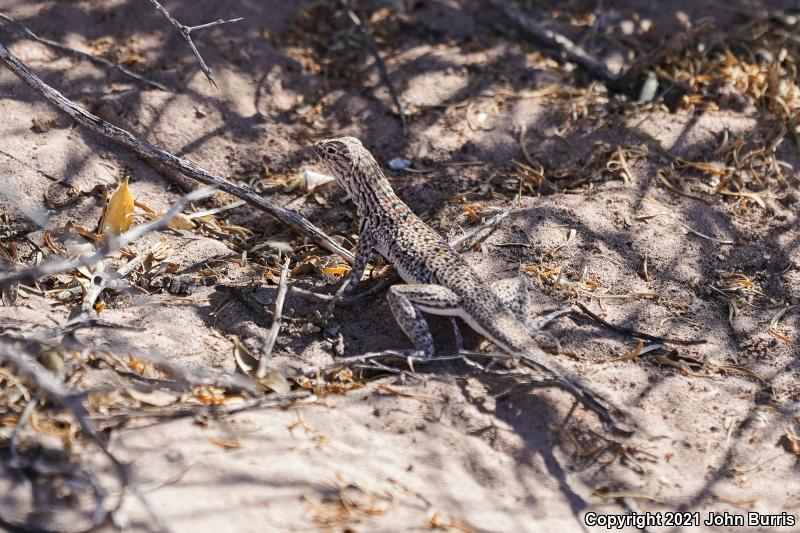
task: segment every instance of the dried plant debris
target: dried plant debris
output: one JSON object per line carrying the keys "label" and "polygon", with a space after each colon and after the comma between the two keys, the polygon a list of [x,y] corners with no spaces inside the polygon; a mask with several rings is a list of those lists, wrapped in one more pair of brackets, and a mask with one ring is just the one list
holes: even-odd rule
{"label": "dried plant debris", "polygon": [[[85,171],[70,166],[68,177],[44,175],[33,198],[42,216],[0,212],[0,281],[4,314],[0,321],[0,468],[25,482],[0,487],[9,497],[1,516],[13,526],[78,532],[104,524],[130,528],[120,502],[147,496],[110,445],[123,430],[189,416],[200,426],[229,425],[225,438],[199,439],[232,456],[254,450],[275,460],[268,436],[253,447],[229,415],[251,409],[282,407],[299,419],[287,431],[308,433],[314,460],[356,449],[360,432],[435,456],[445,441],[450,469],[486,485],[502,508],[530,498],[528,458],[536,450],[562,466],[577,495],[593,504],[638,507],[670,501],[701,501],[675,476],[706,460],[708,478],[743,492],[706,491],[714,505],[755,506],[748,482],[769,463],[781,480],[800,451],[796,411],[797,290],[796,223],[800,101],[796,14],[723,5],[713,21],[654,5],[624,10],[614,3],[576,0],[553,6],[524,1],[509,11],[503,2],[281,2],[273,20],[246,17],[262,31],[237,35],[231,25],[210,64],[229,62],[223,91],[210,96],[184,76],[188,90],[163,103],[164,94],[115,83],[102,87],[77,63],[86,91],[104,92],[104,102],[125,110],[114,119],[164,140],[179,123],[186,156],[199,165],[210,155],[225,179],[173,158],[171,168],[228,191],[184,202],[164,221],[161,202],[172,193],[138,160],[126,158],[125,171],[103,172],[106,185],[88,186]],[[349,267],[358,228],[349,203],[301,147],[322,136],[358,135],[372,148],[401,196],[489,278],[520,274],[541,306],[561,308],[542,317],[569,349],[558,356],[649,422],[657,420],[658,432],[621,441],[590,429],[596,425],[556,393],[539,394],[550,383],[505,355],[461,350],[427,359],[412,350],[385,349],[404,341],[380,296],[397,274],[377,255],[368,270],[378,283],[343,304],[332,320],[321,315]],[[303,485],[306,524],[321,531],[385,528],[406,505],[373,469],[375,457],[416,483],[433,463],[407,461],[405,454],[363,456],[353,463],[370,477],[353,476],[349,464]],[[165,77],[176,64],[196,74],[191,47],[174,56],[161,33],[132,37],[110,34],[86,41],[85,49],[129,68],[127,77],[164,89],[132,72],[147,70]],[[480,532],[482,507],[447,509],[434,489],[417,497],[415,528]],[[193,322],[174,320],[202,345],[186,365],[174,363],[177,341],[169,338],[162,356],[145,349],[171,329],[148,321],[155,306],[194,311]],[[17,124],[26,144],[57,142],[73,122],[37,111]],[[570,42],[571,51],[546,49],[523,28],[532,18]],[[334,421],[340,412],[347,416],[346,436],[314,431],[302,416]],[[537,502],[564,499],[545,483],[535,486]],[[240,118],[236,111],[253,88],[256,114]],[[115,147],[103,145],[99,165],[111,170]],[[754,402],[761,410],[750,426],[738,425]],[[88,124],[85,116],[77,123],[123,136],[99,119]],[[266,221],[251,208],[293,215]],[[304,217],[337,235],[326,242]],[[43,53],[15,41],[24,59]],[[14,112],[30,104],[24,99],[6,99]],[[431,320],[437,340],[452,333]],[[785,248],[779,259],[764,253],[771,245]],[[360,415],[383,402],[374,421]],[[472,428],[487,421],[492,438]],[[149,146],[146,157],[172,155]],[[458,396],[478,382],[480,394]],[[46,161],[41,150],[25,167]],[[556,418],[547,423],[530,406]],[[576,68],[574,51],[587,55]],[[210,13],[200,2],[199,21]],[[200,371],[224,365],[228,372]],[[266,499],[261,512],[278,506]]]}

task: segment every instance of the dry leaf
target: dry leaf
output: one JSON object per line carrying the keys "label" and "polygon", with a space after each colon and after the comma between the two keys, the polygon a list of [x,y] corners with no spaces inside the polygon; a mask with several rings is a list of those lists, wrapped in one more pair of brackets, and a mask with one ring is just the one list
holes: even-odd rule
{"label": "dry leaf", "polygon": [[331,275],[338,277],[341,277],[349,273],[351,269],[346,266],[333,266],[331,267],[325,267],[321,269],[322,274]]}
{"label": "dry leaf", "polygon": [[179,399],[179,395],[174,393],[161,390],[143,391],[139,391],[131,388],[126,390],[126,393],[132,398],[142,403],[153,406],[162,407],[173,404]]}
{"label": "dry leaf", "polygon": [[195,228],[195,224],[186,214],[179,213],[170,221],[168,225],[171,229],[178,230],[192,230]]}
{"label": "dry leaf", "polygon": [[235,359],[239,367],[245,374],[259,382],[262,385],[281,395],[287,395],[291,390],[291,386],[288,381],[282,374],[270,370],[264,378],[257,378],[256,373],[260,362],[255,357],[249,350],[236,339],[234,339],[234,353]]}
{"label": "dry leaf", "polygon": [[117,188],[111,196],[108,203],[102,221],[101,234],[117,235],[126,231],[130,228],[132,221],[131,215],[134,213],[134,201],[128,187],[128,178],[126,178]]}

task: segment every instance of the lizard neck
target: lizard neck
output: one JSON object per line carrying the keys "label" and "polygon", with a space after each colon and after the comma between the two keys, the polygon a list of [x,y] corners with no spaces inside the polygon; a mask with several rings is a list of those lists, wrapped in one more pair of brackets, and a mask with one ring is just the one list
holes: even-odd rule
{"label": "lizard neck", "polygon": [[379,169],[378,173],[374,173],[366,179],[362,180],[354,189],[351,196],[357,207],[359,215],[363,217],[383,216],[387,210],[395,210],[400,206],[404,204],[394,192],[389,182]]}

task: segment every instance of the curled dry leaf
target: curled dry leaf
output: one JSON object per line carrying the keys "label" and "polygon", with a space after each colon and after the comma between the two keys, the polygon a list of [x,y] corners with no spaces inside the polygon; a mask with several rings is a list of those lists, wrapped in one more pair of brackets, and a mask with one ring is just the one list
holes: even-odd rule
{"label": "curled dry leaf", "polygon": [[195,223],[187,215],[180,213],[171,220],[168,225],[171,229],[176,230],[193,230],[195,227]]}
{"label": "curled dry leaf", "polygon": [[111,196],[109,200],[102,218],[101,230],[101,234],[106,235],[118,235],[130,229],[132,221],[131,215],[134,213],[134,201],[128,186],[128,178],[126,178],[117,188]]}
{"label": "curled dry leaf", "polygon": [[141,391],[131,388],[130,388],[125,391],[130,397],[144,404],[157,407],[164,407],[172,404],[179,400],[179,395],[175,393],[163,390]]}
{"label": "curled dry leaf", "polygon": [[248,376],[256,380],[262,385],[280,395],[287,395],[291,390],[291,386],[287,379],[281,374],[271,370],[262,378],[256,378],[256,372],[260,361],[244,346],[238,340],[234,340],[234,354],[238,367]]}

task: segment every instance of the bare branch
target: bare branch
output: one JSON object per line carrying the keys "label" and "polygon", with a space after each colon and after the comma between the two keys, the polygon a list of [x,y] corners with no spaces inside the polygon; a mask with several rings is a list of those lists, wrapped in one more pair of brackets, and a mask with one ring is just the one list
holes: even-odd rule
{"label": "bare branch", "polygon": [[54,106],[71,117],[80,124],[103,136],[121,144],[148,160],[156,161],[167,167],[202,183],[216,187],[225,192],[244,200],[258,209],[267,213],[289,226],[299,233],[307,236],[329,251],[339,255],[349,262],[353,263],[353,254],[344,248],[305,218],[293,211],[262,197],[250,190],[217,176],[154,145],[126,131],[107,122],[77,105],[41,80],[23,63],[0,43],[0,62]]}
{"label": "bare branch", "polygon": [[272,326],[263,347],[256,375],[257,378],[264,378],[267,374],[268,370],[267,366],[272,354],[276,340],[282,324],[282,311],[285,298],[288,288],[287,282],[290,260],[288,256],[280,272],[279,286],[275,302]]}
{"label": "bare branch", "polygon": [[158,82],[151,80],[136,73],[117,63],[72,48],[47,38],[41,37],[22,24],[13,20],[0,12],[0,19],[4,20],[32,39],[45,45],[55,49],[89,61],[98,65],[116,70],[127,76],[154,88],[165,91],[171,92],[169,88]]}
{"label": "bare branch", "polygon": [[380,75],[387,87],[391,97],[395,104],[402,128],[403,134],[407,135],[407,123],[404,109],[399,96],[393,83],[389,75],[387,68],[373,37],[369,30],[363,23],[356,13],[350,8],[348,0],[340,0],[340,4],[356,27],[359,31],[361,35],[365,45],[373,56]]}
{"label": "bare branch", "polygon": [[616,86],[617,78],[605,65],[592,57],[588,52],[565,36],[542,26],[532,17],[523,11],[516,3],[503,0],[489,0],[494,6],[505,13],[508,18],[512,20],[520,27],[536,39],[551,47],[559,49],[566,55],[568,59],[578,64],[593,77],[601,80],[609,86]]}
{"label": "bare branch", "polygon": [[[129,487],[132,482],[127,466],[117,459],[95,430],[82,403],[83,395],[67,389],[56,379],[54,375],[25,353],[10,344],[0,341],[0,361],[8,361],[16,368],[18,372],[26,376],[34,382],[42,394],[69,411],[87,437],[97,445],[112,464],[117,473],[120,483],[122,487]],[[104,516],[95,516],[95,525],[98,525]],[[117,508],[122,503],[120,499]]]}
{"label": "bare branch", "polygon": [[193,202],[213,194],[214,190],[209,188],[204,188],[186,195],[177,202],[160,218],[137,226],[122,234],[107,239],[103,245],[93,254],[89,256],[82,256],[76,259],[57,259],[0,276],[0,285],[18,281],[23,282],[33,281],[40,277],[76,269],[82,266],[94,265],[107,257],[110,253],[123,247],[145,234],[166,227],[171,219],[178,215],[183,209]]}
{"label": "bare branch", "polygon": [[[511,212],[510,208],[497,214],[487,220],[483,223],[471,229],[462,235],[450,241],[450,246],[457,249],[481,232],[486,229],[495,229],[499,223],[503,221]],[[483,238],[488,237],[489,233],[487,233]]]}
{"label": "bare branch", "polygon": [[676,54],[686,46],[689,40],[712,25],[712,19],[705,18],[698,21],[684,31],[674,35],[665,43],[635,62],[626,70],[617,75],[613,74],[602,62],[597,60],[582,47],[564,35],[544,27],[515,3],[502,0],[489,0],[490,3],[500,10],[533,38],[554,49],[559,50],[562,54],[585,70],[590,76],[603,82],[608,89],[617,92],[630,92],[644,72],[667,56]]}
{"label": "bare branch", "polygon": [[576,302],[576,306],[586,315],[591,319],[614,331],[637,338],[650,341],[678,345],[695,345],[706,344],[707,340],[703,339],[697,340],[683,340],[656,336],[638,331],[633,329],[620,326],[608,322],[589,310],[587,306],[580,302]]}
{"label": "bare branch", "polygon": [[607,430],[623,435],[631,435],[632,431],[617,424],[612,413],[616,413],[627,419],[625,412],[594,393],[568,376],[555,362],[548,364],[533,358],[531,354],[521,356],[505,354],[488,353],[460,350],[453,354],[425,357],[420,350],[386,350],[381,352],[373,352],[339,359],[332,364],[325,367],[312,367],[303,369],[301,374],[307,377],[326,375],[351,365],[355,368],[361,368],[405,374],[409,371],[388,367],[383,364],[383,360],[404,362],[414,373],[414,365],[422,365],[444,361],[460,360],[487,373],[521,375],[519,371],[502,371],[490,370],[474,363],[470,358],[481,358],[496,361],[517,361],[520,365],[546,375],[546,380],[540,382],[549,385],[556,386],[569,393],[579,402],[596,414]]}
{"label": "bare branch", "polygon": [[666,57],[679,54],[686,46],[690,40],[713,25],[713,19],[709,18],[704,18],[699,20],[685,30],[674,35],[663,44],[643,57],[634,62],[617,80],[618,85],[623,86],[628,86],[635,83],[645,70],[656,64]]}
{"label": "bare branch", "polygon": [[169,21],[180,33],[191,49],[200,65],[201,69],[212,86],[218,88],[212,76],[212,71],[207,65],[196,47],[191,37],[191,32],[195,30],[199,30],[208,28],[223,24],[237,22],[243,19],[242,17],[231,19],[221,19],[211,22],[194,26],[187,26],[182,24],[178,21],[156,0],[150,0],[155,6]]}

